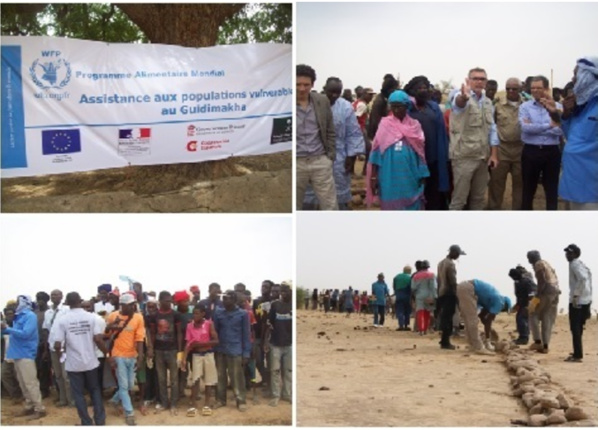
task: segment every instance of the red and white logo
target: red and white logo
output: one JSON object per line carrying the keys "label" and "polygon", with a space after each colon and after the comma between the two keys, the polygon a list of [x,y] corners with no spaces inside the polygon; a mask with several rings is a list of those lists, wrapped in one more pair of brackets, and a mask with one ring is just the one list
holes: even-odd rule
{"label": "red and white logo", "polygon": [[194,136],[195,134],[196,127],[193,125],[189,125],[187,128],[187,136]]}
{"label": "red and white logo", "polygon": [[187,145],[187,151],[192,152],[198,151],[197,150],[197,141],[189,141]]}

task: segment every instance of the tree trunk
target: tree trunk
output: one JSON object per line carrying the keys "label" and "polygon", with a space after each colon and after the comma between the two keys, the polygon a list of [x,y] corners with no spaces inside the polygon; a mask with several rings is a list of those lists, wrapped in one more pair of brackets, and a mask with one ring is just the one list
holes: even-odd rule
{"label": "tree trunk", "polygon": [[243,8],[245,4],[203,4],[199,3],[193,4],[141,4],[116,4],[145,34],[152,43],[173,44],[189,47],[203,47],[214,46],[217,42],[219,26],[227,19]]}

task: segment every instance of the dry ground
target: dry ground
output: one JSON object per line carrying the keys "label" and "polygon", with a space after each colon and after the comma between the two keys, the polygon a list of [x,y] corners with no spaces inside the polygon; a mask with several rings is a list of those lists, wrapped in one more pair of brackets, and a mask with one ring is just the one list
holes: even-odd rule
{"label": "dry ground", "polygon": [[32,177],[3,179],[1,183],[2,195],[2,212],[278,212],[290,212],[292,208],[292,158],[291,151],[267,155],[230,158],[226,160],[172,165],[142,166],[86,172]]}
{"label": "dry ground", "polygon": [[[414,332],[396,332],[397,322],[388,318],[383,328],[373,328],[371,315],[346,318],[342,314],[299,310],[297,322],[297,426],[340,427],[436,426],[467,427],[481,426],[508,427],[511,419],[527,419],[527,411],[520,400],[511,395],[509,376],[502,355],[484,356],[470,354],[463,339],[455,339],[458,351],[440,350],[438,333],[421,337]],[[598,419],[598,322],[595,316],[587,322],[584,338],[584,363],[563,363],[572,348],[567,316],[558,316],[549,354],[538,356],[539,363],[551,373],[553,382],[561,386],[568,395],[588,412],[594,420]],[[500,336],[508,339],[515,330],[515,315],[500,314],[494,325]]]}
{"label": "dry ground", "polygon": [[[237,411],[231,391],[228,391],[228,405],[224,408],[214,410],[212,416],[201,416],[201,414],[194,418],[186,417],[187,398],[179,400],[179,411],[178,416],[171,416],[168,410],[155,415],[151,405],[149,414],[143,417],[136,408],[135,415],[138,426],[179,426],[183,425],[204,426],[224,425],[229,426],[265,426],[269,425],[282,426],[292,425],[292,405],[287,402],[281,401],[277,407],[268,406],[268,400],[259,396],[259,404],[252,404],[252,396],[248,392],[248,410],[244,413]],[[21,418],[14,417],[14,414],[21,410],[21,406],[12,404],[10,400],[2,398],[1,411],[1,426],[7,425],[32,426],[66,425],[70,426],[81,423],[75,408],[55,408],[52,396],[43,400],[49,414],[42,419],[31,421]],[[111,408],[106,407],[106,425],[114,426],[125,425],[124,418],[116,415]],[[198,407],[203,407],[203,400],[197,402]],[[92,419],[94,414],[90,406],[89,412]]]}

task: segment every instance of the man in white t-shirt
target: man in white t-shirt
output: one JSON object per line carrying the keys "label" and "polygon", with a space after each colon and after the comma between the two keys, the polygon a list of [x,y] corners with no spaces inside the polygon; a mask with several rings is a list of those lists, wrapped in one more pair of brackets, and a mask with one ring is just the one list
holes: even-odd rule
{"label": "man in white t-shirt", "polygon": [[[80,306],[87,312],[91,313],[94,317],[101,330],[102,333],[105,333],[106,323],[103,317],[96,313],[94,313],[94,309],[93,305],[91,301],[83,301]],[[98,381],[100,389],[100,392],[103,392],[103,384],[104,366],[106,358],[103,352],[96,346],[95,347],[96,356],[99,362],[98,375]]]}
{"label": "man in white t-shirt", "polygon": [[59,407],[65,407],[73,404],[68,378],[66,374],[64,363],[61,359],[62,352],[54,350],[54,338],[52,330],[58,320],[69,310],[68,306],[62,304],[63,294],[59,289],[54,289],[50,295],[51,305],[44,315],[44,321],[42,325],[42,333],[47,342],[50,353],[52,367],[56,380],[58,386],[59,398],[56,404]]}
{"label": "man in white t-shirt", "polygon": [[[103,330],[95,316],[81,308],[82,301],[80,295],[76,292],[67,293],[66,301],[70,309],[67,313],[58,320],[53,329],[55,342],[53,346],[55,351],[60,352],[63,346],[67,352],[65,365],[78,414],[81,420],[81,425],[105,425],[105,411],[98,381],[98,371],[99,363],[96,353],[97,346],[105,355],[108,351],[103,340]],[[87,409],[87,403],[84,396],[85,390],[89,391],[93,404],[94,418],[92,422]]]}
{"label": "man in white t-shirt", "polygon": [[99,301],[94,304],[94,311],[99,314],[103,317],[107,316],[115,310],[113,305],[109,300],[109,295],[112,291],[112,286],[109,284],[103,284],[97,287]]}

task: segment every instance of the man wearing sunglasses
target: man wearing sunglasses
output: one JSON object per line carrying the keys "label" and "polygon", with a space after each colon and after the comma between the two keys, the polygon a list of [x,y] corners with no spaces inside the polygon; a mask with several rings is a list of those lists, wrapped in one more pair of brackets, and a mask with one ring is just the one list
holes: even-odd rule
{"label": "man wearing sunglasses", "polygon": [[499,165],[491,172],[490,177],[488,201],[488,209],[495,210],[501,210],[507,178],[510,173],[512,185],[512,211],[521,209],[522,188],[521,167],[521,156],[523,145],[521,138],[521,128],[518,121],[519,106],[522,102],[520,93],[522,84],[518,78],[509,78],[506,83],[506,99],[498,101],[495,106],[495,119],[499,141],[498,151]]}
{"label": "man wearing sunglasses", "polygon": [[483,210],[485,205],[485,197],[489,176],[488,169],[495,169],[498,165],[498,140],[493,115],[494,110],[491,100],[485,96],[485,89],[487,78],[485,70],[480,68],[474,68],[469,71],[468,76],[460,91],[456,93],[452,101],[452,108],[450,116],[450,139],[449,152],[453,173],[454,188],[449,210],[462,210],[469,200],[469,210]]}

